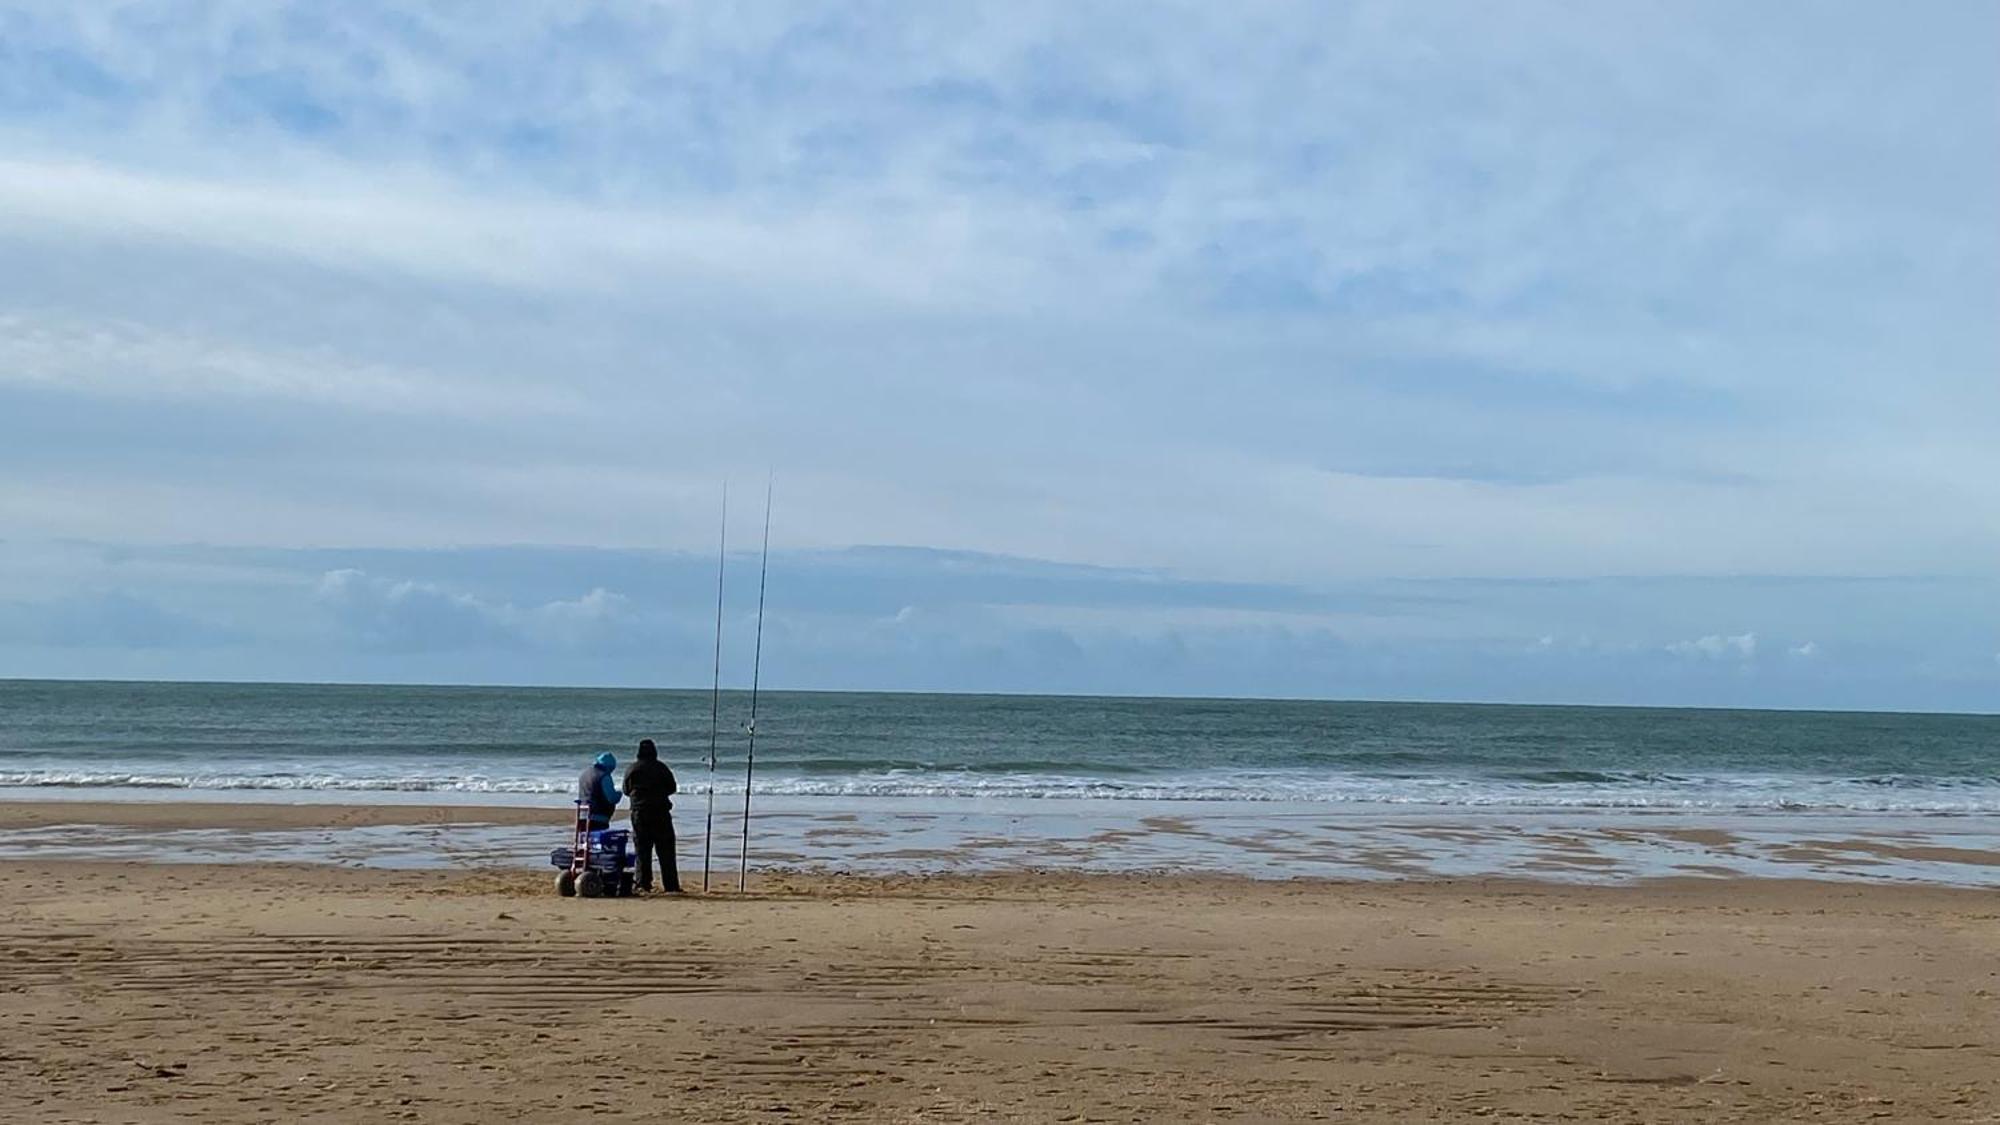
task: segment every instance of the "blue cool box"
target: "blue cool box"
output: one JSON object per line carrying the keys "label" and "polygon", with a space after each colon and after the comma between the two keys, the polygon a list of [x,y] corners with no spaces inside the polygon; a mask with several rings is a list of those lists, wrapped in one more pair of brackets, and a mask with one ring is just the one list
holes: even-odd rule
{"label": "blue cool box", "polygon": [[[590,866],[597,869],[611,871],[622,870],[629,845],[630,831],[622,829],[607,829],[590,832]],[[550,863],[552,867],[567,868],[572,864],[574,856],[573,848],[556,848],[551,852]]]}

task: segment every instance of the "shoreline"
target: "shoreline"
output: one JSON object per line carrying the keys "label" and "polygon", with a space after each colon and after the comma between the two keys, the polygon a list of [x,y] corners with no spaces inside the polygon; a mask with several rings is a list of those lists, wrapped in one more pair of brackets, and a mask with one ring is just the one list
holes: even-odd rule
{"label": "shoreline", "polygon": [[[1366,812],[1318,807],[1203,807],[1197,802],[941,802],[774,799],[760,803],[751,858],[753,866],[870,875],[1002,874],[1021,871],[1216,874],[1265,880],[1386,881],[1480,878],[1562,883],[1631,883],[1676,878],[1788,880],[2000,888],[2000,827],[1989,818],[1879,814],[1722,816],[1646,811],[1395,809]],[[377,803],[276,799],[10,799],[0,793],[0,860],[251,863],[272,860],[379,868],[539,870],[551,849],[568,843],[569,810],[545,802],[490,805],[405,800]],[[684,798],[678,812],[683,871],[700,851],[698,799]],[[723,855],[736,858],[740,815],[721,807],[715,825]]]}

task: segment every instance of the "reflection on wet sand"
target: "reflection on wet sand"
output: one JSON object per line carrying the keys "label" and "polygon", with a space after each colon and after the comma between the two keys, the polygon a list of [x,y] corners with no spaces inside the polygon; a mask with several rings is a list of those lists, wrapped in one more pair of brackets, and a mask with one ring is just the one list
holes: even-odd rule
{"label": "reflection on wet sand", "polygon": [[[966,802],[914,807],[901,800],[829,804],[821,799],[774,800],[756,822],[752,858],[763,864],[870,873],[1055,869],[1085,871],[1202,871],[1263,877],[1360,879],[1511,876],[1570,882],[1615,882],[1654,877],[1780,877],[2000,886],[2000,829],[1980,818],[1940,816],[1737,815],[1732,817],[1563,811],[1477,815],[1458,810],[1429,817],[1403,809],[1330,813],[1324,806],[1218,805],[1197,816],[1153,802]],[[565,832],[560,812],[525,808],[103,802],[0,802],[0,858],[60,857],[208,862],[283,860],[395,868],[537,866]],[[735,841],[738,823],[718,818],[717,838]],[[699,834],[683,832],[683,852],[699,854]]]}

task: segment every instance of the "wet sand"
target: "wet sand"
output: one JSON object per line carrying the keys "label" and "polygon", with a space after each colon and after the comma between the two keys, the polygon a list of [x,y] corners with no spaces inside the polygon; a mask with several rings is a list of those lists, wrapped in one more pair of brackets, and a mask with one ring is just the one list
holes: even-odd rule
{"label": "wet sand", "polygon": [[[1114,801],[832,801],[820,798],[760,803],[751,854],[758,866],[868,874],[1074,872],[1134,874],[1173,871],[1279,878],[1335,879],[1522,878],[1563,882],[1621,883],[1668,877],[1744,877],[1983,887],[2000,892],[2000,825],[1988,817],[1912,814],[1696,814],[1640,810],[1425,810],[1299,805]],[[0,860],[112,860],[200,862],[274,861],[386,868],[538,868],[553,847],[567,842],[568,810],[546,801],[502,805],[162,799],[13,799],[0,790]],[[702,809],[697,796],[678,810],[683,857],[700,856]],[[734,864],[741,837],[740,815],[725,802],[715,821],[719,853]]]}
{"label": "wet sand", "polygon": [[185,829],[221,829],[254,831],[405,826],[423,827],[474,824],[533,825],[561,833],[565,815],[560,808],[426,804],[366,804],[167,800],[68,800],[0,801],[0,830],[33,829],[67,826],[115,826],[162,830]]}
{"label": "wet sand", "polygon": [[1228,1120],[1993,1121],[2000,1112],[2000,897],[1987,890],[1763,880],[1655,881],[1616,887],[1461,881],[1365,883],[1066,874],[883,877],[778,875],[756,880],[748,897],[558,900],[539,872],[350,870],[327,866],[0,862],[0,1119],[8,1122],[527,1121],[1207,1121]]}

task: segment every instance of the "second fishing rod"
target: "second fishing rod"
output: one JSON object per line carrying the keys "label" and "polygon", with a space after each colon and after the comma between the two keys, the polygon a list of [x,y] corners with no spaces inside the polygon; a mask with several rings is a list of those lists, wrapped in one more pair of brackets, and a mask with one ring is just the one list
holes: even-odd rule
{"label": "second fishing rod", "polygon": [[[761,678],[761,652],[768,574],[773,482],[768,480],[761,553],[750,703],[746,734],[745,787],[739,853],[739,892],[747,891],[747,872]],[[707,803],[703,863],[703,892],[711,887],[715,792],[719,758],[721,653],[724,618],[724,596],[727,550],[727,487],[725,483],[722,504],[722,529],[719,537],[714,662],[711,695],[711,723],[708,762]]]}
{"label": "second fishing rod", "polygon": [[774,480],[768,480],[760,568],[755,640],[753,651],[753,671],[747,737],[745,785],[741,845],[739,860],[739,894],[747,890],[747,871],[751,810],[751,797],[753,787],[761,663],[761,643],[768,573],[771,515]]}

